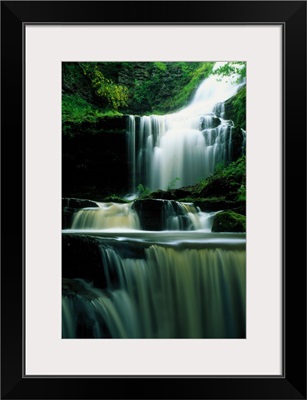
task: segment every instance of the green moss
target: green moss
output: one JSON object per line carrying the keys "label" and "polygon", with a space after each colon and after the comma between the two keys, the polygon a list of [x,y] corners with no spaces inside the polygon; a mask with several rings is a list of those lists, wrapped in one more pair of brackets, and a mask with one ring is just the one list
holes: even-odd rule
{"label": "green moss", "polygon": [[239,90],[237,94],[229,99],[225,103],[225,118],[233,121],[235,128],[243,129],[246,130],[246,85]]}
{"label": "green moss", "polygon": [[211,176],[197,185],[195,189],[199,197],[205,198],[218,197],[224,197],[230,200],[243,200],[245,195],[246,179],[246,161],[245,156],[243,156],[230,164],[223,169],[219,169]]}
{"label": "green moss", "polygon": [[219,213],[215,216],[212,228],[212,232],[245,232],[246,230],[246,217],[233,211],[225,211],[220,213]]}
{"label": "green moss", "polygon": [[113,110],[102,110],[95,106],[89,103],[84,99],[78,95],[63,94],[62,99],[62,120],[63,124],[67,123],[71,123],[80,124],[84,122],[95,123],[98,119],[107,117],[119,116],[123,114]]}

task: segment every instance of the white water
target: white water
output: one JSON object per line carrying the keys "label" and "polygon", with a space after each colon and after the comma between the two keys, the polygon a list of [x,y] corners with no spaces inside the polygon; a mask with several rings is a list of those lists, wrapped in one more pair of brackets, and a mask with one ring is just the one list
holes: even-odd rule
{"label": "white water", "polygon": [[246,130],[241,129],[243,139],[242,141],[242,145],[241,149],[242,155],[244,155],[246,151]]}
{"label": "white water", "polygon": [[[142,338],[240,338],[245,337],[245,250],[244,239],[234,239],[229,235],[221,242],[216,234],[217,243],[212,243],[202,239],[202,243],[195,242],[171,245],[168,241],[160,244],[143,241],[143,252],[140,252],[140,244],[134,240],[128,242],[124,239],[121,245],[129,249],[128,255],[121,254],[111,242],[99,244],[103,266],[101,279],[105,281],[105,289],[98,289],[83,280],[67,280],[71,288],[76,287],[75,292],[63,296],[63,338],[83,337]],[[160,234],[150,233],[152,241]],[[232,243],[229,249],[226,244]]]}
{"label": "white water", "polygon": [[162,116],[153,115],[140,117],[138,130],[136,129],[135,116],[129,116],[128,147],[131,176],[131,191],[135,194],[139,183],[153,190],[158,189],[167,189],[170,184],[174,187],[180,187],[196,183],[213,173],[217,164],[231,160],[231,141],[232,121],[224,120],[224,107],[223,102],[235,94],[240,86],[225,80],[220,81],[214,76],[210,76],[201,84],[189,106],[175,113]]}
{"label": "white water", "polygon": [[84,208],[79,210],[74,214],[71,229],[100,229],[121,228],[140,229],[139,219],[136,213],[132,208],[132,205],[127,203],[122,204],[116,203],[96,203],[100,206],[97,208]]}
{"label": "white water", "polygon": [[[70,271],[76,272],[75,279],[64,279],[64,294],[62,300],[62,338],[245,338],[246,303],[245,256],[245,234],[210,234],[215,213],[203,213],[192,204],[167,201],[162,201],[150,218],[159,218],[160,231],[143,230],[142,225],[147,209],[135,208],[133,204],[97,203],[99,208],[85,208],[75,212],[71,228],[62,232],[73,238],[85,236],[84,246],[95,241],[102,261],[100,290],[92,285],[90,276],[71,264]],[[238,86],[224,81],[220,82],[211,76],[201,84],[189,106],[176,113],[163,116],[143,116],[137,122],[134,116],[129,116],[128,148],[132,194],[136,192],[139,183],[152,189],[183,186],[196,183],[213,172],[218,163],[231,160],[231,140],[232,122],[224,120],[225,114],[224,101],[236,93]],[[84,267],[85,272],[90,270],[86,260],[94,258],[86,253]],[[74,250],[69,243],[67,252],[72,251],[72,260],[76,260]],[[87,281],[79,278],[85,275]],[[93,252],[92,244],[88,251]]]}
{"label": "white water", "polygon": [[[71,229],[76,230],[98,230],[123,229],[142,230],[142,224],[138,215],[131,202],[122,204],[116,203],[96,203],[100,206],[96,208],[84,208],[77,211],[73,216]],[[161,220],[160,230],[169,230],[173,231],[180,230],[202,230],[207,232],[211,231],[214,217],[217,212],[201,212],[199,208],[190,203],[181,203],[173,201],[161,200],[155,200],[162,203],[161,211],[159,216]],[[153,218],[157,217],[153,214]]]}

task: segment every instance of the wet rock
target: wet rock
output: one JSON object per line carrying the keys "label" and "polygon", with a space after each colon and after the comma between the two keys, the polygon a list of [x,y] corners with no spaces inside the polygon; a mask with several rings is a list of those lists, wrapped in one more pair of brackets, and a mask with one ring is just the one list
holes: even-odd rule
{"label": "wet rock", "polygon": [[62,278],[77,278],[86,280],[93,283],[94,286],[100,288],[104,288],[106,284],[103,269],[102,259],[98,241],[94,238],[78,235],[62,235]]}
{"label": "wet rock", "polygon": [[62,278],[65,279],[85,280],[97,288],[104,289],[111,282],[113,288],[119,285],[118,266],[122,259],[145,259],[145,249],[150,245],[145,243],[140,243],[126,242],[123,247],[123,242],[104,238],[87,236],[88,235],[64,234],[62,236]]}
{"label": "wet rock", "polygon": [[212,115],[206,115],[202,117],[201,116],[200,124],[200,128],[201,130],[208,129],[216,128],[217,126],[221,124],[221,122],[220,118],[218,118]]}
{"label": "wet rock", "polygon": [[147,199],[149,200],[138,200],[134,201],[133,206],[137,213],[140,221],[141,228],[144,230],[156,231],[163,230],[167,229],[167,220],[169,217],[176,216],[183,230],[188,229],[189,224],[190,222],[188,218],[187,218],[183,209],[179,203],[175,201],[169,200]]}

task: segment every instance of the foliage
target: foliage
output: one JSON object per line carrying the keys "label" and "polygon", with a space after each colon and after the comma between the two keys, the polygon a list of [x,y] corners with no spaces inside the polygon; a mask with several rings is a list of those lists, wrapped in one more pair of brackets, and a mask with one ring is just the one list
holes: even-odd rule
{"label": "foliage", "polygon": [[159,106],[154,109],[155,113],[159,114],[179,109],[187,105],[191,99],[200,83],[203,80],[211,74],[214,64],[210,62],[200,63],[194,63],[197,64],[197,68],[192,69],[190,64],[195,64],[193,63],[189,63],[179,62],[175,65],[180,69],[182,73],[182,77],[180,80],[176,77],[174,81],[176,91],[172,96],[165,95],[163,100],[161,99]]}
{"label": "foliage", "polygon": [[172,190],[176,187],[176,183],[181,180],[179,179],[181,178],[177,177],[173,179],[168,183],[166,191],[167,190]]}
{"label": "foliage", "polygon": [[85,100],[81,97],[77,95],[73,95],[63,94],[62,99],[62,120],[65,122],[71,122],[79,124],[85,121],[92,122],[96,122],[98,118],[103,116],[103,113],[96,108],[95,108]]}
{"label": "foliage", "polygon": [[215,173],[221,172],[225,167],[225,161],[220,161],[222,162],[217,163],[215,167]]}
{"label": "foliage", "polygon": [[136,113],[147,114],[164,114],[167,112],[176,110],[186,104],[197,84],[194,82],[183,94],[182,91],[185,86],[190,84],[196,70],[204,63],[194,62],[156,62],[152,63],[134,63],[134,70],[132,70],[133,84],[130,89],[131,97],[130,96],[129,108]]}
{"label": "foliage", "polygon": [[237,93],[236,95],[229,99],[225,102],[225,111],[226,117],[227,119],[231,119],[233,122],[235,127],[241,129],[241,128],[245,130],[246,128],[246,88],[244,85]]}
{"label": "foliage", "polygon": [[223,200],[240,202],[246,200],[246,159],[244,155],[236,161],[229,164],[224,168],[217,168],[214,174],[195,185],[189,188],[191,193],[191,198],[198,199],[204,199],[218,201],[218,199]]}
{"label": "foliage", "polygon": [[92,89],[92,85],[90,80],[85,76],[83,70],[79,62],[62,62],[62,90],[63,94],[73,94],[84,99],[89,103],[94,104],[95,102],[95,94]]}
{"label": "foliage", "polygon": [[246,201],[246,185],[242,184],[238,190],[238,196],[237,200],[240,201]]}
{"label": "foliage", "polygon": [[[208,178],[202,183],[205,187],[208,183],[221,178],[234,178],[235,180],[245,178],[246,170],[246,158],[247,157],[243,156],[237,160],[229,164],[224,168],[217,168],[214,174]],[[217,164],[220,165],[222,164]]]}
{"label": "foliage", "polygon": [[62,94],[62,115],[63,133],[70,136],[73,136],[73,129],[74,125],[79,125],[83,123],[96,123],[100,119],[106,117],[113,117],[122,115],[118,111],[106,110],[108,109],[103,110],[89,103],[84,99],[77,95],[71,94]]}
{"label": "foliage", "polygon": [[108,202],[125,203],[130,202],[130,201],[119,196],[115,194],[111,194],[111,195],[104,198],[103,201],[104,202]]}
{"label": "foliage", "polygon": [[164,71],[166,71],[167,67],[166,63],[164,62],[154,62],[155,67],[156,67],[161,70]]}
{"label": "foliage", "polygon": [[146,187],[141,184],[140,183],[137,187],[138,191],[138,199],[144,199],[149,197],[151,193],[151,190],[150,189]]}
{"label": "foliage", "polygon": [[[100,109],[103,113],[107,110],[130,114],[162,114],[179,109],[187,104],[202,79],[210,75],[214,63],[194,62],[74,62],[63,62],[62,67],[62,87],[63,95],[74,95],[84,100],[94,108]],[[88,115],[89,110],[85,113],[78,110],[78,120]],[[66,112],[66,122],[76,119],[76,115],[70,116]]]}
{"label": "foliage", "polygon": [[194,185],[172,190],[171,192],[158,190],[160,191],[150,193],[151,198],[159,198],[183,201],[206,206],[207,210],[211,209],[213,211],[227,208],[240,207],[245,210],[244,202],[246,201],[246,160],[244,155],[236,161],[229,164],[224,168],[219,168],[209,177]]}
{"label": "foliage", "polygon": [[238,83],[243,81],[246,77],[246,62],[228,62],[213,70],[212,74],[219,76],[220,78],[225,77],[229,77],[232,83],[236,82]]}
{"label": "foliage", "polygon": [[80,65],[83,70],[84,75],[89,76],[93,87],[96,93],[102,100],[102,104],[109,108],[116,110],[127,105],[128,97],[128,88],[123,85],[119,85],[114,83],[111,79],[106,78],[101,71],[96,63],[80,63]]}

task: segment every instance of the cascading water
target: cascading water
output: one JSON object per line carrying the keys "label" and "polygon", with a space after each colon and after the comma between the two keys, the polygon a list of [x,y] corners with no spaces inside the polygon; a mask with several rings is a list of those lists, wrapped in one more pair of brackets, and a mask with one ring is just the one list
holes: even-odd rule
{"label": "cascading water", "polygon": [[[154,213],[152,205],[153,201],[149,202],[150,218],[155,218],[156,229],[151,228],[150,222],[146,221],[146,217],[144,209],[148,204],[148,202],[137,202],[128,204],[108,203],[96,203],[100,207],[93,208],[89,207],[78,210],[73,216],[72,220],[71,229],[76,230],[130,229],[137,230],[143,229],[148,230],[201,230],[210,232],[216,212],[212,212],[208,213],[200,211],[200,209],[189,203],[182,203],[174,201],[162,200],[155,200],[154,203],[158,205]],[[146,229],[147,225],[150,228]]]}
{"label": "cascading water", "polygon": [[172,181],[175,187],[184,186],[197,183],[201,179],[208,177],[214,171],[217,164],[231,161],[232,121],[224,120],[225,113],[224,102],[236,93],[240,85],[231,83],[224,80],[220,81],[214,76],[210,76],[199,87],[190,105],[176,113],[162,116],[153,115],[140,117],[136,129],[136,121],[134,116],[129,116],[128,141],[128,148],[131,172],[131,190],[135,194],[137,185],[141,184],[152,190],[161,189],[165,190]]}
{"label": "cascading water", "polygon": [[104,281],[104,289],[98,289],[83,280],[66,279],[64,283],[63,310],[63,338],[93,337],[97,338],[245,338],[245,254],[244,239],[229,236],[219,240],[218,246],[211,238],[184,242],[177,239],[174,243],[150,244],[143,241],[143,249],[136,241],[125,242],[126,254],[121,254],[113,243],[99,245],[102,261],[101,281]]}
{"label": "cascading water", "polygon": [[243,139],[242,141],[242,145],[241,149],[242,155],[244,155],[246,151],[246,130],[241,129]]}
{"label": "cascading water", "polygon": [[[96,203],[88,200],[68,202],[65,217],[65,228],[63,232],[62,255],[63,259],[62,338],[246,338],[246,264],[245,233],[211,233],[213,219],[218,212],[203,212],[191,203],[157,199],[152,199],[123,204],[113,203]],[[195,183],[213,173],[218,163],[231,161],[233,122],[225,119],[225,101],[236,93],[239,85],[218,81],[212,75],[201,84],[189,106],[175,113],[163,116],[129,117],[128,136],[128,148],[131,185],[131,193],[136,195],[139,183],[152,190],[180,187]],[[242,153],[245,153],[245,131],[242,131]]]}
{"label": "cascading water", "polygon": [[105,203],[96,203],[100,206],[97,208],[85,208],[78,211],[74,214],[71,229],[99,229],[118,228],[139,229],[140,227],[138,216],[132,208],[131,204]]}
{"label": "cascading water", "polygon": [[129,125],[128,129],[129,135],[128,146],[128,150],[129,158],[128,156],[129,161],[130,175],[131,184],[133,192],[134,194],[136,191],[136,181],[135,183],[136,176],[136,172],[135,143],[135,120],[134,116],[129,116]]}
{"label": "cascading water", "polygon": [[[159,200],[149,201],[136,201],[130,204],[96,203],[99,207],[81,209],[75,213],[72,223],[72,228],[63,231],[63,255],[65,262],[63,266],[62,338],[245,338],[245,234],[235,233],[216,234],[210,232],[215,213],[202,213],[193,204]],[[153,229],[141,230],[147,223]]]}

